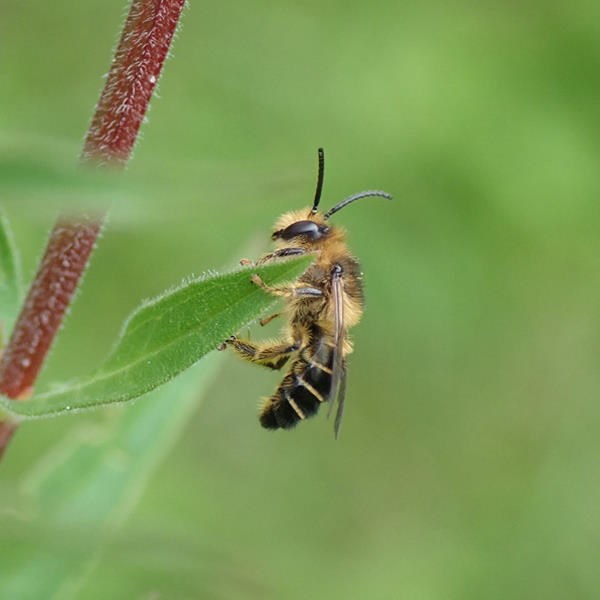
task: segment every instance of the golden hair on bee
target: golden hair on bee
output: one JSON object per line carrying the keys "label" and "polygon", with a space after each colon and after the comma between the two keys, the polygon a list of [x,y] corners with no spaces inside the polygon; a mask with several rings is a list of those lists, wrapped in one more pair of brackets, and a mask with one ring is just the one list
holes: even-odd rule
{"label": "golden hair on bee", "polygon": [[261,320],[261,326],[284,314],[287,321],[280,340],[258,343],[231,336],[219,348],[230,347],[244,360],[277,370],[288,364],[287,372],[274,394],[263,401],[260,416],[262,426],[269,429],[288,429],[317,412],[321,404],[329,402],[329,411],[337,403],[334,431],[337,438],[343,412],[346,386],[347,358],[353,348],[347,331],[358,323],[363,312],[364,298],[360,266],[347,247],[345,229],[329,223],[329,218],[346,206],[360,199],[374,196],[392,199],[388,193],[378,190],[370,190],[349,196],[324,213],[319,211],[324,175],[324,151],[319,147],[318,154],[319,163],[316,193],[312,207],[285,213],[276,222],[271,237],[274,242],[275,250],[259,258],[255,264],[259,265],[287,257],[308,254],[314,255],[314,261],[294,283],[280,286],[267,286],[257,274],[252,276],[252,282],[271,294],[284,300],[285,306],[282,311]]}

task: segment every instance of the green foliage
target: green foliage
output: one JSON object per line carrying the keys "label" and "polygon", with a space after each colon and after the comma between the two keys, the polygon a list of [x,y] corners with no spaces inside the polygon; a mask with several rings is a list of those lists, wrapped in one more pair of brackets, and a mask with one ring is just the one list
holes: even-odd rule
{"label": "green foliage", "polygon": [[55,218],[57,212],[72,209],[81,209],[105,211],[108,204],[115,199],[129,202],[133,199],[127,188],[127,179],[114,177],[113,172],[88,168],[83,170],[74,159],[72,147],[62,147],[61,144],[40,140],[35,145],[7,135],[0,150],[0,198],[8,208],[18,207],[39,218],[43,216],[51,220]]}
{"label": "green foliage", "polygon": [[59,389],[37,395],[24,402],[15,402],[0,397],[0,402],[4,411],[17,419],[43,418],[130,400],[142,395],[173,378],[220,344],[224,339],[255,319],[276,302],[273,298],[250,282],[251,273],[257,273],[269,284],[295,279],[312,260],[308,256],[256,268],[245,268],[229,274],[206,276],[190,280],[179,287],[141,305],[126,322],[115,348],[102,366],[90,376],[70,383]]}
{"label": "green foliage", "polygon": [[0,348],[2,345],[2,339],[3,335],[8,335],[12,328],[13,323],[17,316],[22,296],[21,289],[20,271],[18,258],[8,220],[4,215],[0,213]]}
{"label": "green foliage", "polygon": [[[240,245],[254,242],[257,256],[269,242],[269,226],[282,212],[310,205],[314,192],[317,146],[327,151],[323,207],[361,189],[382,188],[394,194],[395,203],[365,201],[335,215],[364,271],[367,306],[361,323],[351,331],[355,349],[350,358],[344,434],[335,444],[324,413],[289,432],[264,432],[256,422],[256,402],[273,391],[281,377],[221,353],[225,367],[166,461],[84,585],[80,598],[199,598],[265,600],[376,598],[463,600],[597,599],[600,588],[600,480],[596,476],[600,451],[600,309],[600,227],[597,131],[600,126],[600,22],[597,2],[495,3],[398,2],[334,2],[215,3],[188,11],[124,180],[127,196],[119,195],[81,290],[46,365],[40,385],[90,371],[107,352],[128,309],[189,273],[225,263]],[[56,1],[51,3],[8,2],[0,23],[4,45],[0,129],[23,143],[32,164],[55,164],[57,154],[75,160],[108,63],[123,0]],[[45,529],[22,513],[20,490],[30,466],[72,428],[106,418],[114,408],[64,418],[34,421],[21,426],[0,467],[1,578],[12,569],[12,554],[34,554]],[[52,219],[39,199],[63,194],[64,184],[33,185],[25,178],[0,190],[19,201],[6,204],[27,275],[33,273]],[[43,540],[58,562],[89,543],[86,525]]]}
{"label": "green foliage", "polygon": [[[22,505],[31,508],[27,517],[30,527],[37,532],[36,544],[26,553],[20,554],[17,547],[10,555],[5,554],[0,582],[0,597],[24,599],[55,598],[62,600],[74,597],[79,585],[110,534],[134,508],[148,480],[164,455],[171,447],[211,383],[217,361],[212,358],[204,361],[159,390],[154,391],[142,401],[114,411],[104,423],[99,425],[82,425],[75,429],[52,450],[26,475]],[[52,551],[52,544],[67,533],[78,542],[66,552],[58,555]]]}

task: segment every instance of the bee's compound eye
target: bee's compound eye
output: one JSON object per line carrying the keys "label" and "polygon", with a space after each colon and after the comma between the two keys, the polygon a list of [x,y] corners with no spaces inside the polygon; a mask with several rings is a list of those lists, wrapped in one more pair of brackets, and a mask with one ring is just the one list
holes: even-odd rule
{"label": "bee's compound eye", "polygon": [[318,225],[312,221],[306,220],[296,222],[279,232],[279,236],[284,240],[290,240],[299,236],[303,236],[313,240],[320,239],[322,232]]}

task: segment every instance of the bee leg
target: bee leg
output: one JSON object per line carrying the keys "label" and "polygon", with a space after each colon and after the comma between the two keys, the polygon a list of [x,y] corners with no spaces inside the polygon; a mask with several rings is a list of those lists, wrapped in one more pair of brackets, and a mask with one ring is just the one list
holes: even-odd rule
{"label": "bee leg", "polygon": [[286,248],[280,249],[274,252],[277,257],[281,257],[294,256],[306,254],[306,250],[304,248],[294,247],[290,247]]}
{"label": "bee leg", "polygon": [[259,324],[262,326],[265,326],[273,320],[278,317],[283,313],[279,312],[278,312],[266,317],[259,320]]}
{"label": "bee leg", "polygon": [[304,296],[321,297],[325,295],[321,289],[309,286],[303,286],[301,287],[296,287],[292,288],[293,294],[294,297]]}
{"label": "bee leg", "polygon": [[239,339],[235,336],[231,336],[220,346],[224,347],[231,346],[238,356],[244,360],[276,370],[281,368],[287,361],[292,353],[298,350],[300,346],[299,342],[292,343],[286,342],[270,346],[265,344],[255,343],[245,340]]}
{"label": "bee leg", "polygon": [[239,260],[239,262],[241,266],[248,266],[253,265],[253,261],[249,259],[245,258]]}
{"label": "bee leg", "polygon": [[258,259],[257,264],[263,264],[277,258],[302,255],[306,254],[306,250],[302,248],[291,247],[289,248],[284,248],[265,255]]}
{"label": "bee leg", "polygon": [[274,296],[288,298],[295,298],[301,296],[306,296],[321,297],[324,295],[321,289],[309,286],[298,285],[278,286],[270,286],[265,283],[259,275],[255,274],[250,278],[253,283]]}

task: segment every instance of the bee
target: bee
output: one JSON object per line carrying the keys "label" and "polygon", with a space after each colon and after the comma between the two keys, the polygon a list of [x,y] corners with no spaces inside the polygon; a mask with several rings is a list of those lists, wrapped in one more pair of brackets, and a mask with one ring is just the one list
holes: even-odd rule
{"label": "bee", "polygon": [[[318,212],[324,177],[324,151],[319,147],[317,187],[312,207],[286,213],[277,220],[271,237],[275,244],[275,250],[261,257],[254,264],[261,265],[287,257],[310,254],[315,260],[297,280],[287,285],[269,286],[256,274],[251,277],[252,282],[267,292],[286,301],[285,309],[260,321],[261,326],[284,314],[288,317],[281,340],[257,343],[231,335],[219,348],[231,347],[241,359],[278,371],[288,364],[287,373],[273,395],[263,401],[260,411],[260,424],[267,429],[290,429],[303,420],[316,414],[321,404],[329,402],[329,415],[334,404],[337,404],[334,431],[337,438],[343,414],[347,374],[347,358],[354,348],[346,332],[358,323],[363,313],[364,299],[362,275],[358,261],[351,254],[346,244],[346,233],[342,228],[329,224],[330,217],[356,200],[373,196],[391,199],[391,195],[381,190],[368,190],[347,197],[324,213]],[[241,260],[244,265],[252,264],[250,260]]]}

